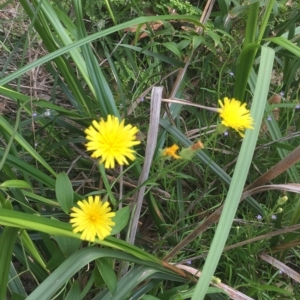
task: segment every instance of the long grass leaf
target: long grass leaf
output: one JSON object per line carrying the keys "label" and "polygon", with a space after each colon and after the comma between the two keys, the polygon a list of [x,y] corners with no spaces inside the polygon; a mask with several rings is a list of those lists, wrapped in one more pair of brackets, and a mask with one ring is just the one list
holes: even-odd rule
{"label": "long grass leaf", "polygon": [[[81,47],[87,70],[96,99],[98,100],[99,106],[104,115],[112,114],[119,117],[119,112],[116,106],[114,98],[110,88],[101,70],[97,61],[89,44],[86,44]],[[76,17],[77,26],[78,30],[79,38],[85,38],[87,35],[83,21],[82,9],[81,5],[81,1],[75,0],[74,2]]]}
{"label": "long grass leaf", "polygon": [[[40,231],[52,235],[56,235],[69,237],[73,238],[80,239],[80,233],[73,233],[71,224],[63,222],[53,219],[49,219],[39,216],[10,210],[6,209],[1,209],[0,220],[0,224],[6,226],[10,226],[14,227]],[[135,246],[129,244],[123,241],[110,236],[104,240],[100,240],[96,238],[95,243],[98,243],[104,246],[110,247],[122,250],[144,260],[157,262],[157,263],[161,262],[159,259],[144,251]]]}
{"label": "long grass leaf", "polygon": [[[102,257],[106,257],[111,258],[134,262],[139,264],[151,266],[153,272],[164,271],[164,270],[160,265],[153,263],[146,262],[138,259],[129,254],[113,250],[107,249],[85,248],[78,251],[71,256],[67,259],[33,292],[28,296],[27,300],[37,300],[41,299],[46,300],[51,298],[69,279],[86,265],[94,260]],[[171,272],[165,270],[166,274]],[[147,279],[148,276],[145,274]]]}
{"label": "long grass leaf", "polygon": [[[31,147],[27,141],[6,121],[3,116],[0,115],[0,127],[2,127],[11,137],[12,138],[18,142],[20,146],[27,151],[28,155],[29,154],[35,159],[43,166],[55,177],[56,177],[56,173],[46,162],[36,151],[33,147]],[[7,153],[4,153],[2,160],[5,161],[7,157]]]}
{"label": "long grass leaf", "polygon": [[6,299],[7,284],[9,275],[10,265],[13,250],[15,242],[19,229],[17,228],[6,227],[3,231],[0,238],[0,250],[1,248],[0,255],[0,299]]}
{"label": "long grass leaf", "polygon": [[216,269],[224,247],[237,209],[251,163],[260,129],[264,112],[264,108],[267,101],[268,89],[269,88],[275,52],[271,49],[266,47],[262,47],[262,51],[261,60],[256,88],[251,109],[251,114],[254,119],[255,125],[254,130],[247,130],[236,165],[232,180],[225,202],[223,211],[204,266],[203,271],[192,298],[192,300],[201,300],[205,297],[209,284]]}
{"label": "long grass leaf", "polygon": [[170,15],[165,15],[161,16],[141,17],[129,21],[104,30],[90,35],[78,41],[74,42],[46,55],[23,67],[2,79],[0,79],[0,87],[6,84],[12,80],[19,77],[32,69],[66,53],[75,48],[80,47],[95,40],[113,33],[135,25],[140,24],[146,23],[159,20],[184,20],[192,22],[197,25],[201,25],[198,21],[196,17],[192,16]]}

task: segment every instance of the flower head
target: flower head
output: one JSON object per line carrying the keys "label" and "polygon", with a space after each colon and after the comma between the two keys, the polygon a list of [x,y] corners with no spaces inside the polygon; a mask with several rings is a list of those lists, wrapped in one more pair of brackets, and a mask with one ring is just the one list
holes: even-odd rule
{"label": "flower head", "polygon": [[179,148],[179,146],[175,144],[170,147],[168,147],[162,150],[162,155],[165,156],[169,156],[174,158],[177,159],[181,158],[180,156],[176,154],[176,153]]}
{"label": "flower head", "polygon": [[179,154],[181,157],[182,158],[188,160],[192,159],[198,151],[204,148],[204,147],[203,143],[199,140],[198,141],[187,148],[182,149]]}
{"label": "flower head", "polygon": [[262,216],[260,215],[258,215],[256,216],[257,220],[261,220],[262,218]]}
{"label": "flower head", "polygon": [[101,202],[99,196],[89,196],[87,200],[78,201],[77,204],[80,207],[73,207],[70,214],[71,218],[70,223],[72,223],[73,233],[82,232],[80,239],[94,242],[96,235],[101,241],[107,236],[111,234],[112,228],[115,224],[111,219],[116,215],[112,212],[108,202]]}
{"label": "flower head", "polygon": [[114,116],[108,115],[106,122],[102,119],[98,122],[94,120],[91,126],[85,130],[86,136],[88,142],[86,145],[88,151],[94,151],[90,157],[97,158],[101,158],[100,163],[105,162],[105,168],[115,168],[115,159],[119,165],[128,164],[127,157],[131,160],[135,160],[134,151],[131,147],[140,143],[141,142],[136,140],[136,133],[138,132],[138,128],[131,125],[124,125],[124,120],[120,123],[118,118]]}
{"label": "flower head", "polygon": [[243,131],[248,128],[253,130],[253,120],[250,114],[250,111],[246,108],[246,104],[244,102],[243,104],[239,101],[233,98],[229,100],[226,96],[224,99],[224,104],[220,99],[219,102],[221,108],[218,109],[218,111],[222,120],[221,124],[226,127],[230,127],[237,131],[240,135],[242,137],[244,137]]}

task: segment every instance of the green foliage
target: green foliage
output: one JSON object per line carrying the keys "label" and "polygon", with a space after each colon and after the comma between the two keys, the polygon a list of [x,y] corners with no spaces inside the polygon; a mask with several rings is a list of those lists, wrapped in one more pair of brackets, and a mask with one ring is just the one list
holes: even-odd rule
{"label": "green foliage", "polygon": [[162,1],[153,1],[154,3],[153,2],[154,11],[157,13],[161,13],[165,14],[168,12],[172,14],[189,15],[199,15],[201,12],[201,10],[191,4],[190,1],[170,0],[164,0]]}
{"label": "green foliage", "polygon": [[[254,299],[299,299],[300,288],[289,276],[298,264],[300,207],[299,196],[299,165],[296,158],[289,154],[299,146],[299,56],[299,3],[292,7],[281,1],[258,2],[216,1],[206,23],[199,24],[205,2],[172,0],[132,1],[116,0],[112,1],[80,0],[65,1],[9,0],[0,4],[0,99],[0,299],[25,299],[228,299],[221,285],[208,287],[212,277]],[[113,170],[106,169],[86,152],[84,131],[93,121],[112,114],[139,128],[140,144],[135,148],[136,160]],[[77,201],[96,195],[109,202],[116,213],[111,236],[91,243],[80,240],[80,233],[74,233],[69,222],[71,208]],[[215,131],[220,122],[216,110],[222,97],[236,98],[246,103],[255,121],[254,130],[249,130],[243,140],[233,130],[219,136]],[[289,166],[276,171],[276,177],[268,178],[264,185],[243,193],[245,187],[287,157],[291,161]],[[175,143],[180,147],[176,153],[189,152],[189,159],[165,158],[163,150]],[[168,260],[186,266],[190,272],[204,271],[199,281],[172,264]],[[161,100],[150,93],[158,86],[164,86],[162,98],[167,104],[159,105]],[[133,230],[132,220],[138,220],[138,231],[134,238],[134,245],[128,242]],[[141,214],[134,214],[138,196],[142,199]],[[205,149],[192,149],[200,138]],[[158,136],[149,134],[149,127],[158,129]],[[262,253],[271,255],[272,265],[263,258]],[[279,96],[280,102],[268,101],[273,95]],[[153,121],[154,109],[160,118]],[[152,150],[153,159],[149,158],[149,146]]]}

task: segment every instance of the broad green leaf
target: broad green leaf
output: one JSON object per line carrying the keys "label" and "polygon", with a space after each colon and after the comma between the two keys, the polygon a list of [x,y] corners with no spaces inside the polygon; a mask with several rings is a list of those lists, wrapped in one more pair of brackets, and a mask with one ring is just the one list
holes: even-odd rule
{"label": "broad green leaf", "polygon": [[162,45],[172,52],[178,57],[181,58],[181,53],[179,49],[178,49],[176,44],[173,42],[164,42],[166,43],[162,43]]}
{"label": "broad green leaf", "polygon": [[115,272],[113,268],[113,264],[111,260],[106,258],[100,258],[96,260],[96,265],[98,270],[101,275],[104,282],[105,283],[112,294],[113,295],[115,294],[117,287],[117,280]]}
{"label": "broad green leaf", "polygon": [[51,258],[47,261],[47,265],[46,266],[48,270],[52,271],[54,270],[64,262],[65,258],[60,248],[57,248],[53,251],[51,251]]}
{"label": "broad green leaf", "polygon": [[212,31],[208,31],[207,34],[209,36],[213,39],[214,43],[215,48],[216,47],[220,47],[222,50],[223,46],[224,45],[222,45],[220,36],[216,33]]}
{"label": "broad green leaf", "polygon": [[21,180],[14,179],[12,180],[8,180],[0,184],[0,189],[15,188],[22,189],[22,188],[26,189],[30,189],[32,192],[33,190],[30,184],[25,181]]}
{"label": "broad green leaf", "polygon": [[69,214],[69,212],[72,206],[73,206],[74,196],[73,188],[70,180],[67,174],[65,173],[59,173],[56,178],[55,191],[58,203],[59,203],[63,211],[67,214]]}
{"label": "broad green leaf", "polygon": [[80,288],[78,281],[74,281],[70,290],[64,300],[81,300],[80,293],[81,293]]}
{"label": "broad green leaf", "polygon": [[130,210],[129,206],[127,206],[117,211],[115,217],[111,220],[115,222],[115,226],[112,229],[111,235],[114,235],[118,233],[123,229],[125,228],[125,227],[128,223],[130,214]]}
{"label": "broad green leaf", "polygon": [[67,237],[63,236],[53,236],[57,243],[60,249],[61,250],[65,257],[69,257],[69,256],[77,251],[82,243],[82,241],[77,239]]}
{"label": "broad green leaf", "polygon": [[192,39],[193,51],[195,51],[198,47],[205,39],[203,36],[194,35]]}

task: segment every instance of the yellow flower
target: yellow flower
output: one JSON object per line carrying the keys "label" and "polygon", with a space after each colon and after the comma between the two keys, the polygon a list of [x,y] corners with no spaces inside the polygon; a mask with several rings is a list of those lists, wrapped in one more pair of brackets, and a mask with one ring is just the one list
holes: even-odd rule
{"label": "yellow flower", "polygon": [[174,158],[177,159],[181,158],[180,156],[176,154],[176,152],[179,148],[179,146],[175,144],[170,147],[168,147],[162,150],[162,155],[165,156],[169,156]]}
{"label": "yellow flower", "polygon": [[131,147],[140,143],[141,142],[136,140],[136,133],[138,132],[138,128],[131,125],[124,125],[124,120],[120,123],[118,118],[114,116],[108,115],[106,122],[102,119],[98,122],[95,120],[93,121],[91,126],[85,130],[87,140],[89,141],[86,145],[88,151],[94,151],[90,157],[97,158],[101,158],[100,163],[105,162],[105,168],[115,168],[115,159],[119,165],[128,164],[127,157],[131,160],[135,159],[134,153],[135,151],[131,149]]}
{"label": "yellow flower", "polygon": [[111,212],[111,209],[108,202],[102,203],[99,196],[89,196],[87,200],[78,201],[77,204],[79,207],[74,207],[71,209],[72,213],[70,214],[71,218],[70,223],[72,223],[73,233],[82,232],[80,239],[94,242],[96,235],[101,241],[107,236],[111,234],[112,228],[115,224],[111,219],[115,216],[115,212]]}
{"label": "yellow flower", "polygon": [[224,126],[233,128],[235,130],[239,133],[241,137],[244,137],[243,131],[248,128],[253,130],[253,119],[250,114],[250,111],[246,108],[246,104],[244,102],[243,104],[239,101],[233,98],[229,100],[226,96],[224,99],[224,104],[220,99],[219,102],[221,108],[218,109],[218,111],[222,120],[221,122]]}

